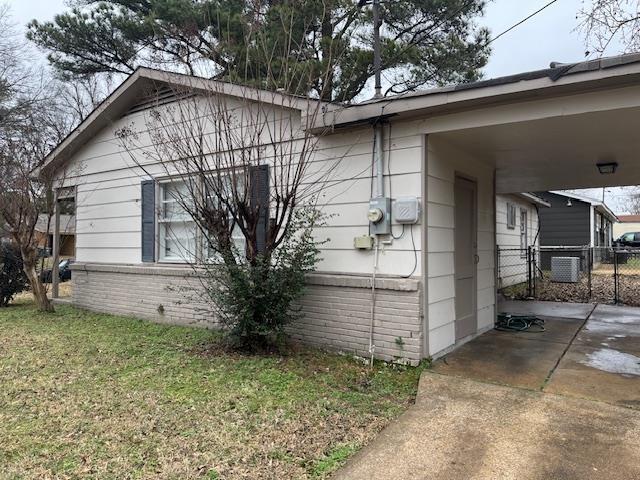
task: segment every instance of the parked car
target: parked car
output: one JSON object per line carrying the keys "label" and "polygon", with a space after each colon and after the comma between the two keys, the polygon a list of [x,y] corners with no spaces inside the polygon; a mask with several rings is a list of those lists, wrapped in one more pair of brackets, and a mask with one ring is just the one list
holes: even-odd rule
{"label": "parked car", "polygon": [[[74,261],[74,259],[65,259],[60,261],[58,265],[58,272],[59,278],[61,282],[67,281],[71,279],[71,265]],[[52,283],[52,269],[47,269],[42,271],[41,276],[41,280],[45,283]]]}
{"label": "parked car", "polygon": [[640,248],[640,232],[628,232],[619,237],[615,242],[615,246],[618,247],[636,248]]}

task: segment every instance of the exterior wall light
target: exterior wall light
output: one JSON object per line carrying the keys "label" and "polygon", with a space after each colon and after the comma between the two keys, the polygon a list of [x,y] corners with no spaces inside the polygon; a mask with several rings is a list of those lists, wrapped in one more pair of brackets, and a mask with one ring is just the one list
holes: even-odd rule
{"label": "exterior wall light", "polygon": [[614,174],[618,166],[618,162],[611,162],[609,163],[598,163],[597,166],[600,173],[601,174],[605,175],[606,174]]}

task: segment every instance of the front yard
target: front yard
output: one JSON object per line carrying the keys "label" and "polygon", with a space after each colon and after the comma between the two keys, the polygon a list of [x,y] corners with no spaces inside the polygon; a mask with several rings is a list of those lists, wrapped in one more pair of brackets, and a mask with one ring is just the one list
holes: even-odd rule
{"label": "front yard", "polygon": [[416,391],[420,369],[377,364],[372,371],[354,359],[300,348],[284,356],[246,356],[227,352],[211,331],[157,325],[128,318],[89,313],[60,305],[54,315],[38,314],[29,303],[0,310],[0,470],[2,478],[170,478],[174,479],[271,478],[325,478],[412,402]]}

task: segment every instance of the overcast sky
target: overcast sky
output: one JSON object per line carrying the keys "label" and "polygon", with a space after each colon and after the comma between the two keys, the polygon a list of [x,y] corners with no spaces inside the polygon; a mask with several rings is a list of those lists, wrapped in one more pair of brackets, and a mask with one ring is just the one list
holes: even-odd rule
{"label": "overcast sky", "polygon": [[[531,70],[547,68],[551,61],[572,62],[583,60],[585,56],[585,48],[582,36],[575,29],[577,24],[576,15],[584,0],[559,0],[545,10],[500,38],[492,44],[493,52],[485,71],[485,77],[496,77]],[[548,3],[550,0],[489,0],[484,18],[480,19],[480,23],[489,27],[493,36],[496,36]],[[63,11],[67,8],[65,0],[8,0],[16,23],[23,25],[34,18],[42,21],[52,19],[55,14]],[[606,200],[619,213],[624,212],[623,201],[623,191],[619,189],[607,189]],[[585,192],[598,198],[602,197],[602,190]],[[608,54],[617,53],[614,46]]]}

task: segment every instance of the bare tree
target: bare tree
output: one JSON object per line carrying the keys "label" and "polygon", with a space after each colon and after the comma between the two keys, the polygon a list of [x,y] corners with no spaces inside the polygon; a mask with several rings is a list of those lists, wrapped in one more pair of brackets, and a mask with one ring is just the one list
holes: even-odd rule
{"label": "bare tree", "polygon": [[327,105],[318,100],[202,79],[193,78],[187,87],[174,89],[173,94],[179,101],[157,106],[147,113],[143,126],[132,124],[118,131],[123,146],[127,150],[135,168],[150,178],[160,179],[160,208],[157,213],[160,227],[160,255],[175,255],[192,265],[203,281],[201,288],[207,295],[206,299],[217,319],[230,328],[244,346],[262,344],[266,337],[280,333],[283,326],[295,316],[292,306],[303,292],[305,274],[314,269],[319,254],[313,231],[323,220],[315,204],[324,187],[332,180],[340,159],[317,159],[317,148],[324,132],[312,132],[311,127]]}
{"label": "bare tree", "polygon": [[592,0],[585,4],[583,0],[583,5],[578,14],[579,23],[578,28],[584,35],[587,48],[587,55],[594,53],[601,55],[609,48],[612,43],[621,45],[623,52],[635,52],[640,51],[640,0]]}
{"label": "bare tree", "polygon": [[60,129],[60,118],[52,94],[51,83],[44,71],[32,67],[28,49],[20,39],[11,23],[8,8],[4,6],[0,11],[0,29],[3,33],[0,43],[0,219],[11,238],[20,250],[23,261],[23,268],[28,279],[38,307],[45,311],[54,310],[37,271],[38,248],[35,233],[35,228],[40,214],[52,212],[51,195],[52,177],[33,178],[32,170],[38,166],[46,154],[65,134]]}
{"label": "bare tree", "polygon": [[108,95],[113,89],[113,79],[105,75],[94,75],[76,76],[62,75],[57,81],[55,86],[57,91],[57,103],[59,114],[65,118],[64,128],[67,132],[74,127],[82,122]]}
{"label": "bare tree", "polygon": [[634,215],[640,215],[640,186],[633,186],[629,187],[623,187],[624,195],[624,199],[620,201],[621,207],[628,213]]}
{"label": "bare tree", "polygon": [[[256,83],[253,72],[247,72],[247,78],[234,84],[199,78],[176,76],[181,81],[168,81],[173,87],[171,103],[160,102],[148,112],[143,125],[132,124],[118,132],[122,144],[128,152],[135,168],[159,183],[160,207],[158,212],[160,256],[175,255],[192,266],[200,280],[199,293],[216,319],[229,328],[232,338],[245,347],[263,345],[283,333],[284,326],[298,315],[295,305],[304,291],[306,274],[315,269],[322,240],[314,237],[314,229],[324,222],[317,205],[320,193],[332,180],[341,158],[319,156],[318,147],[325,132],[311,128],[329,105],[317,99],[283,92],[310,92],[319,74],[316,65],[304,65],[291,60],[292,64],[270,69],[278,62],[267,62],[265,78]],[[252,43],[266,56],[271,55],[269,40],[251,34]],[[340,58],[327,58],[324,76],[330,76]],[[255,84],[277,86],[272,90],[260,90]],[[291,42],[301,42],[289,31]]]}

